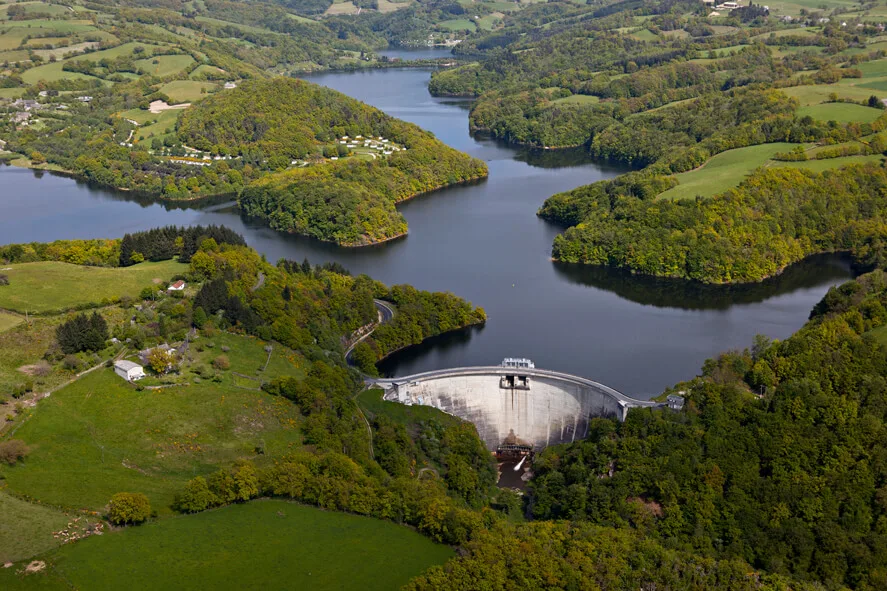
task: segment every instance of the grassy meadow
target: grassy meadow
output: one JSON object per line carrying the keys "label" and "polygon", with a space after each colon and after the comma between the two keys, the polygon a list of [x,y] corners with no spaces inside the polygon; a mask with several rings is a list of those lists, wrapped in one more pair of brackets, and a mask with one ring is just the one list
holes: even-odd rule
{"label": "grassy meadow", "polygon": [[767,163],[776,153],[791,151],[797,144],[785,143],[771,143],[730,150],[714,156],[699,168],[675,175],[680,184],[660,194],[658,199],[691,199],[699,195],[706,197],[721,193],[736,186],[753,170]]}
{"label": "grassy meadow", "polygon": [[24,322],[24,318],[18,315],[5,312],[0,312],[0,333],[10,329]]}
{"label": "grassy meadow", "polygon": [[10,561],[18,561],[40,554],[58,546],[60,542],[53,536],[53,532],[63,529],[74,518],[53,508],[28,502],[5,493],[0,489],[0,525],[0,564]]}
{"label": "grassy meadow", "polygon": [[856,121],[870,123],[874,121],[886,112],[883,110],[851,103],[822,103],[824,104],[811,105],[799,108],[797,112],[799,116],[804,116],[808,115],[817,120],[828,121],[835,121],[839,123],[847,123]]}
{"label": "grassy meadow", "polygon": [[207,95],[203,91],[209,92],[217,87],[216,83],[194,81],[190,80],[177,80],[168,83],[160,87],[159,92],[168,95],[173,103],[196,102]]}
{"label": "grassy meadow", "polygon": [[818,172],[851,164],[872,161],[878,161],[883,158],[880,154],[864,156],[851,156],[827,159],[790,162],[771,160],[776,153],[790,151],[799,144],[783,143],[771,143],[730,150],[714,156],[699,168],[675,175],[679,182],[678,185],[658,195],[657,199],[692,199],[698,196],[709,197],[719,194],[739,185],[746,177],[759,167],[784,167],[801,168]]}
{"label": "grassy meadow", "polygon": [[455,555],[450,548],[433,542],[408,528],[380,520],[327,511],[278,500],[260,500],[194,515],[162,520],[69,544],[39,558],[48,564],[44,571],[28,575],[15,573],[22,568],[0,569],[0,587],[8,590],[89,588],[96,589],[287,589],[385,591],[398,588],[432,565],[441,564]]}
{"label": "grassy meadow", "polygon": [[144,287],[153,285],[161,287],[173,276],[188,270],[187,265],[171,260],[159,262],[147,262],[123,268],[88,267],[59,262],[38,262],[11,265],[4,273],[8,275],[10,284],[0,288],[0,309],[22,312],[41,313],[64,310],[86,305],[99,303],[124,296],[137,296]]}
{"label": "grassy meadow", "polygon": [[173,497],[191,477],[208,473],[239,458],[255,458],[257,449],[264,449],[264,458],[270,460],[301,444],[298,409],[286,399],[235,387],[227,380],[152,390],[138,390],[107,368],[90,373],[39,402],[14,434],[32,448],[26,462],[2,470],[9,490],[47,504],[73,509],[102,510],[114,493],[123,491],[142,492],[148,496],[154,508],[162,515],[170,515]]}

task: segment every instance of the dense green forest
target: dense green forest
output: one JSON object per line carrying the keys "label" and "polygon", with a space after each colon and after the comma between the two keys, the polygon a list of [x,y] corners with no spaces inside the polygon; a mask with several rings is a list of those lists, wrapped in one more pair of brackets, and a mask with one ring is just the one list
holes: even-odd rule
{"label": "dense green forest", "polygon": [[807,325],[788,340],[771,343],[760,337],[749,351],[727,353],[706,363],[700,378],[674,387],[689,399],[684,413],[632,411],[624,424],[598,420],[586,442],[547,449],[537,461],[529,508],[534,517],[588,520],[601,525],[629,526],[672,547],[712,557],[739,558],[768,571],[821,582],[829,588],[879,589],[887,586],[887,487],[887,458],[883,444],[885,438],[887,357],[881,330],[887,321],[887,276],[879,270],[831,290],[814,310]]}
{"label": "dense green forest", "polygon": [[555,207],[571,208],[567,201],[573,198],[581,201],[581,222],[555,239],[553,254],[557,260],[623,267],[639,273],[692,279],[708,283],[753,282],[778,274],[788,265],[814,253],[850,251],[861,265],[882,265],[885,257],[883,239],[885,231],[887,172],[881,164],[865,164],[820,173],[788,168],[768,169],[754,175],[737,188],[715,198],[695,201],[650,201],[620,196],[611,199],[596,186],[575,191],[586,194],[550,202],[541,213],[554,218]]}

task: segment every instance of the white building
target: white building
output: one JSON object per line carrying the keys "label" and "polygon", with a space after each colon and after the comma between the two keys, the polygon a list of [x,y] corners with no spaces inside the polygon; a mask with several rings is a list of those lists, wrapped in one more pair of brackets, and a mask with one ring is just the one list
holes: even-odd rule
{"label": "white building", "polygon": [[186,285],[185,281],[179,280],[167,287],[168,291],[181,291],[185,289]]}
{"label": "white building", "polygon": [[142,366],[131,361],[123,360],[119,360],[115,362],[114,367],[115,373],[127,381],[132,382],[145,377],[145,374]]}

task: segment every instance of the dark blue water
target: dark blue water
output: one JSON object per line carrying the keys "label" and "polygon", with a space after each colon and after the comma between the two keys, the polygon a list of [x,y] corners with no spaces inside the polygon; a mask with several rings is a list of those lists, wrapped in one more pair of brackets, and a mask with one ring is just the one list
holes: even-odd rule
{"label": "dark blue water", "polygon": [[724,350],[749,346],[756,332],[783,339],[801,326],[827,288],[851,276],[847,262],[835,257],[820,257],[795,266],[776,279],[751,287],[707,288],[694,284],[634,277],[612,270],[556,265],[550,261],[550,243],[559,230],[534,215],[547,196],[617,174],[622,171],[590,162],[580,153],[529,152],[469,136],[466,101],[431,98],[427,92],[428,70],[390,69],[351,73],[330,73],[312,76],[310,80],[334,88],[429,130],[446,143],[488,162],[490,179],[475,185],[451,188],[405,203],[401,208],[411,231],[406,239],[372,248],[346,249],[277,233],[241,217],[230,204],[209,203],[179,208],[87,186],[70,179],[0,167],[0,243],[112,236],[166,224],[224,224],[244,234],[250,244],[273,260],[281,258],[339,261],[354,273],[365,273],[387,283],[410,283],[422,289],[452,291],[485,308],[490,318],[485,328],[446,336],[404,352],[385,364],[384,369],[399,375],[446,367],[498,363],[505,356],[533,357],[538,366],[588,376],[639,397],[657,395],[665,386],[695,376],[704,360]]}

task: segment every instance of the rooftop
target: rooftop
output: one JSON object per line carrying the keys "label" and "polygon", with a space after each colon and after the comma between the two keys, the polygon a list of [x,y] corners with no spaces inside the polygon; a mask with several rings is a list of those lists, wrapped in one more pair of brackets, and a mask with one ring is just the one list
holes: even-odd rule
{"label": "rooftop", "polygon": [[115,367],[124,371],[130,371],[128,370],[139,368],[141,370],[142,366],[134,362],[127,360],[119,360],[114,363]]}

